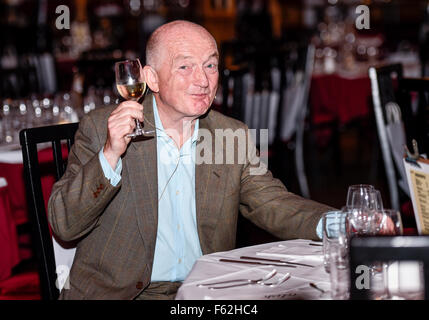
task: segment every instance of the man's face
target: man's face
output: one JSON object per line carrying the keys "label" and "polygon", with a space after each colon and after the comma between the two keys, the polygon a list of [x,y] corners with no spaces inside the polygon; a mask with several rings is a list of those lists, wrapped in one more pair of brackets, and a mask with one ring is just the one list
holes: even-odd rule
{"label": "man's face", "polygon": [[215,97],[218,83],[218,53],[216,45],[212,38],[207,35],[195,32],[184,32],[173,39],[166,41],[166,47],[159,67],[157,71],[159,79],[159,96],[162,106],[166,112],[171,112],[173,117],[186,117],[195,118],[206,113]]}

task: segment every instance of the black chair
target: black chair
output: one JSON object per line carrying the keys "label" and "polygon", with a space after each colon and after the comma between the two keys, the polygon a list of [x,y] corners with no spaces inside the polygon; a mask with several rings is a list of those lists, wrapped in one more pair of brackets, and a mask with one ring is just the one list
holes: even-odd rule
{"label": "black chair", "polygon": [[29,220],[31,224],[33,236],[32,239],[35,252],[38,261],[41,291],[42,299],[54,300],[58,298],[59,292],[57,281],[56,262],[53,241],[50,232],[42,190],[41,177],[41,169],[39,163],[37,146],[40,144],[51,143],[53,155],[55,171],[55,177],[57,181],[64,174],[66,167],[66,163],[63,158],[61,141],[66,140],[68,151],[74,142],[74,137],[78,127],[78,123],[58,125],[24,129],[20,131],[20,142],[22,149],[28,208]]}
{"label": "black chair", "polygon": [[[314,47],[297,43],[286,43],[272,40],[262,44],[245,44],[233,42],[223,43],[224,52],[221,58],[221,66],[226,66],[227,57],[231,57],[233,67],[223,69],[221,80],[222,86],[222,112],[247,124],[250,129],[256,129],[256,144],[259,145],[259,130],[268,128],[270,154],[278,155],[272,162],[282,174],[285,167],[287,175],[296,177],[300,192],[306,199],[310,197],[306,174],[304,168],[304,132],[305,122],[308,112],[307,106],[314,54]],[[286,158],[296,165],[285,165]],[[284,180],[289,183],[294,180],[289,178]]]}
{"label": "black chair", "polygon": [[409,192],[404,175],[404,170],[401,158],[405,152],[398,143],[398,139],[392,139],[391,133],[393,129],[397,132],[402,127],[403,143],[407,145],[410,150],[412,150],[412,140],[415,139],[418,143],[420,151],[427,151],[429,134],[429,113],[428,109],[429,79],[422,78],[418,79],[408,78],[403,77],[403,70],[402,65],[397,64],[375,68],[371,67],[369,71],[371,82],[373,103],[379,141],[384,163],[389,190],[391,207],[399,211],[401,202],[406,198],[409,198]]}
{"label": "black chair", "polygon": [[411,142],[414,138],[418,143],[419,149],[421,153],[425,152],[429,152],[429,78],[403,78],[399,84],[399,100],[404,123],[406,131],[407,144],[411,151]]}
{"label": "black chair", "polygon": [[425,292],[424,297],[425,301],[429,299],[429,236],[398,236],[394,237],[356,237],[351,240],[350,247],[350,278],[351,282],[350,295],[350,300],[366,300],[370,299],[371,287],[367,288],[358,288],[356,284],[359,276],[358,267],[363,265],[370,266],[374,262],[405,261],[417,261],[423,263],[423,272]]}

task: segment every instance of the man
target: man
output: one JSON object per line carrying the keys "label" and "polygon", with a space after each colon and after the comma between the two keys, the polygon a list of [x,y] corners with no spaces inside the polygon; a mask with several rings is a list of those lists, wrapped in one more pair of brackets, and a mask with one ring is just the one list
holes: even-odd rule
{"label": "man", "polygon": [[[257,225],[282,238],[299,238],[320,239],[315,231],[322,212],[333,209],[287,192],[281,181],[273,178],[269,171],[258,172],[258,161],[253,144],[249,144],[250,155],[241,163],[226,163],[218,160],[219,154],[231,152],[231,148],[221,147],[216,134],[225,130],[245,132],[246,144],[249,140],[248,130],[243,123],[209,110],[215,96],[219,76],[217,67],[219,56],[215,40],[203,27],[186,21],[174,21],[158,28],[151,36],[147,46],[147,64],[143,69],[145,79],[153,94],[147,95],[142,105],[129,100],[113,107],[97,109],[81,120],[69,158],[66,173],[54,186],[49,203],[49,220],[55,233],[64,240],[80,239],[70,275],[70,289],[62,291],[60,299],[172,299],[197,258],[204,254],[233,249],[235,245],[237,217],[239,211]],[[126,136],[135,129],[134,119],[142,121],[146,128],[156,127],[156,135],[133,140]],[[240,157],[238,145],[233,151],[235,156]],[[202,144],[210,148],[198,148]]]}

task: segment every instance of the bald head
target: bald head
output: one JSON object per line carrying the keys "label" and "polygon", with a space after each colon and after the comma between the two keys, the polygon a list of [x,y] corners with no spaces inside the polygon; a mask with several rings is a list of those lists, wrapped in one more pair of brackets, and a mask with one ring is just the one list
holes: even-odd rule
{"label": "bald head", "polygon": [[197,39],[201,39],[213,42],[217,48],[216,42],[212,35],[203,27],[195,23],[183,20],[178,20],[163,25],[157,28],[152,34],[147,42],[146,51],[146,64],[158,70],[159,63],[164,59],[167,52],[172,46],[177,45],[186,40],[193,41]]}

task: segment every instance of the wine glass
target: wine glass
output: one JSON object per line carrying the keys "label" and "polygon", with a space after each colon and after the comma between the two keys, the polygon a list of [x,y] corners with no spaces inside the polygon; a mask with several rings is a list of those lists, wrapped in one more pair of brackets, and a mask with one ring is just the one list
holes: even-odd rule
{"label": "wine glass", "polygon": [[[135,59],[133,60],[128,60],[117,62],[115,66],[116,85],[119,93],[124,99],[128,100],[137,101],[144,96],[146,89],[146,83],[143,78],[142,69],[139,59]],[[135,137],[140,136],[146,134],[152,133],[155,131],[147,131],[143,130],[140,122],[135,118],[136,127],[133,133],[126,136],[131,137]]]}
{"label": "wine glass", "polygon": [[[398,236],[403,235],[403,226],[400,212],[396,210],[392,209],[384,209],[377,211],[377,235],[392,236]],[[381,297],[383,299],[390,299],[391,297],[388,281],[388,274],[389,267],[391,263],[387,262],[382,262],[383,272],[383,287],[384,291]]]}
{"label": "wine glass", "polygon": [[361,207],[346,207],[342,209],[346,212],[346,229],[347,237],[350,238],[354,236],[366,236],[375,235],[377,231],[377,227],[376,212],[368,207],[363,206]]}
{"label": "wine glass", "polygon": [[352,208],[360,208],[364,207],[368,208],[372,210],[383,210],[383,205],[381,195],[381,193],[372,186],[364,184],[360,184],[358,185],[353,185],[349,187],[347,197],[347,201],[346,206]]}
{"label": "wine glass", "polygon": [[383,209],[377,212],[379,216],[378,219],[379,222],[377,228],[377,234],[382,235],[389,235],[393,236],[398,235],[403,235],[403,227],[400,212],[396,210],[392,209]]}

